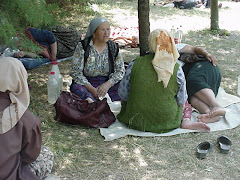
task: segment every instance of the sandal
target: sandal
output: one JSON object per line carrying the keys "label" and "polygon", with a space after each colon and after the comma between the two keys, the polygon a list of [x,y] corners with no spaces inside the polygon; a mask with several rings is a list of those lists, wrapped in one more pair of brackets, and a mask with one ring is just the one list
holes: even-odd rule
{"label": "sandal", "polygon": [[222,135],[217,138],[217,142],[219,146],[220,150],[220,152],[225,154],[229,153],[230,148],[232,144],[232,143],[228,137]]}
{"label": "sandal", "polygon": [[209,152],[210,153],[213,147],[213,145],[211,143],[206,141],[207,142],[204,142],[200,143],[197,147],[197,157],[201,159],[207,158],[206,157]]}

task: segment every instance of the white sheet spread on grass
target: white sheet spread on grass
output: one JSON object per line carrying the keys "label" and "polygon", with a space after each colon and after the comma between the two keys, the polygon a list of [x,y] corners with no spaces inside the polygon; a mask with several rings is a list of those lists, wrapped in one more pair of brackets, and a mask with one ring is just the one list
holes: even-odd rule
{"label": "white sheet spread on grass", "polygon": [[[219,121],[214,123],[209,123],[208,125],[211,129],[211,131],[218,131],[230,129],[234,128],[240,125],[240,98],[236,96],[227,93],[221,88],[220,87],[219,92],[217,98],[217,102],[225,108],[226,112],[226,113],[225,117],[221,117]],[[104,135],[105,141],[111,141],[128,135],[137,136],[151,137],[156,136],[170,136],[183,133],[195,132],[199,132],[196,130],[191,130],[178,128],[167,133],[157,134],[159,133],[144,132],[131,129],[130,129],[124,124],[116,120],[117,121],[107,128],[100,128],[100,132],[103,137]],[[121,106],[120,102],[111,102],[111,100],[109,100],[109,96],[107,96],[108,100],[108,102],[113,113],[116,115],[120,112]],[[197,118],[198,113],[194,111],[192,115],[192,121],[196,121],[196,116]]]}

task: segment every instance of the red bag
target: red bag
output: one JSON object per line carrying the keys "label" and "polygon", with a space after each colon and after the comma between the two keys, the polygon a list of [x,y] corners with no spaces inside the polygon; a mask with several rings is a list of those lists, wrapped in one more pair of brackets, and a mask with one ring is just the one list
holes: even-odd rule
{"label": "red bag", "polygon": [[69,92],[63,91],[58,99],[54,105],[56,110],[56,116],[55,118],[56,120],[64,123],[75,124],[97,128],[105,128],[111,125],[116,119],[114,115],[111,111],[106,98],[105,98],[101,101],[99,100],[95,102],[89,104],[87,100],[81,100],[76,94]]}

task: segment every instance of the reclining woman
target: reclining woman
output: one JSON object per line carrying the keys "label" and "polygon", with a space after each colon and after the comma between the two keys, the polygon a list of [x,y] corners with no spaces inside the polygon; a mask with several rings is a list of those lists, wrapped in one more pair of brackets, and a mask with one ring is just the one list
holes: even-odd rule
{"label": "reclining woman", "polygon": [[34,52],[22,51],[22,50],[18,52],[13,54],[13,57],[20,58],[26,57],[31,58],[36,58],[39,56],[43,56],[44,58],[48,58],[52,60],[56,60],[57,50],[57,44],[55,35],[52,32],[45,29],[38,29],[31,27],[29,27],[25,29],[25,33],[26,35],[30,40],[41,48],[43,48],[43,51],[41,52]]}
{"label": "reclining woman", "polygon": [[121,110],[117,117],[119,121],[123,122],[131,128],[138,130],[159,133],[168,132],[179,127],[187,129],[193,129],[207,131],[211,129],[203,122],[190,122],[191,114],[191,107],[187,106],[183,113],[183,107],[186,103],[187,99],[186,86],[184,74],[180,66],[177,62],[179,55],[174,42],[170,35],[170,33],[162,29],[157,29],[150,33],[149,40],[149,46],[152,53],[138,58],[130,63],[127,69],[124,77],[120,83],[119,94],[123,100]]}
{"label": "reclining woman", "polygon": [[84,40],[83,40],[77,45],[72,62],[70,72],[73,82],[70,88],[71,92],[75,93],[82,99],[86,99],[90,102],[97,100],[100,97],[104,97],[108,93],[112,101],[120,100],[120,97],[118,95],[118,90],[119,82],[123,77],[125,72],[124,63],[118,46],[114,41],[109,40],[110,34],[110,27],[109,23],[104,17],[99,17],[92,20],[89,26]]}
{"label": "reclining woman", "polygon": [[[198,116],[199,121],[207,123],[217,122],[220,118],[220,116],[224,116],[226,112],[223,107],[217,103],[216,99],[221,81],[221,74],[220,70],[217,65],[217,59],[202,48],[197,47],[185,44],[177,44],[177,48],[180,54],[183,53],[180,58],[181,61],[186,62],[183,66],[183,70],[185,74],[186,82],[187,86],[188,100],[192,106],[198,110],[202,114]],[[205,57],[200,57],[195,55],[201,55]]]}

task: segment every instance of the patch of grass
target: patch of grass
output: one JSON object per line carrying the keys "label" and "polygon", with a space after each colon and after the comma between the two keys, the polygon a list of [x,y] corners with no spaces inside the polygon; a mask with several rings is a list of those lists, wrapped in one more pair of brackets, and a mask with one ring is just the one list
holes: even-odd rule
{"label": "patch of grass", "polygon": [[205,36],[209,34],[213,35],[217,36],[215,35],[224,36],[230,36],[230,32],[228,30],[224,29],[210,30],[212,29],[205,29],[201,31],[198,32],[202,34],[202,35],[206,35]]}
{"label": "patch of grass", "polygon": [[232,94],[237,95],[237,78],[239,74],[238,68],[239,69],[240,67],[240,59],[236,47],[240,47],[240,43],[238,39],[240,38],[240,32],[236,32],[236,31],[229,32],[229,36],[216,36],[215,34],[207,33],[201,33],[204,31],[200,31],[194,32],[195,31],[190,31],[189,33],[185,35],[184,39],[184,43],[190,44],[192,45],[199,46],[205,49],[213,55],[218,59],[218,66],[220,67],[222,74],[222,81],[221,85],[225,90],[227,92]]}
{"label": "patch of grass", "polygon": [[[54,106],[47,103],[47,77],[52,65],[46,65],[41,67],[28,71],[29,77],[28,82],[32,85],[31,96],[30,110],[40,118],[42,122],[43,144],[49,147],[54,154],[55,160],[53,174],[57,175],[66,180],[94,180],[98,179],[109,180],[152,180],[159,179],[163,180],[210,179],[240,179],[240,171],[239,164],[240,160],[239,127],[229,130],[206,133],[191,133],[165,137],[138,137],[130,136],[122,138],[109,142],[105,142],[98,129],[64,124],[54,121],[55,111]],[[237,76],[239,75],[240,63],[239,52],[238,47],[240,47],[240,31],[229,31],[230,36],[218,36],[201,30],[199,31],[189,31],[183,35],[183,42],[189,44],[202,47],[217,57],[219,66],[222,72],[222,82],[221,86],[229,93],[236,95],[237,85]],[[137,15],[136,6],[137,1],[132,1],[122,0],[120,5],[116,5],[116,1],[105,1],[101,0],[100,9],[107,7],[106,2],[109,2],[109,6],[102,13],[110,18],[114,16],[118,17],[121,15],[114,10],[119,10],[129,16],[121,16],[127,19]],[[96,15],[89,15],[79,14],[73,11],[72,16],[61,20],[65,24],[76,28],[81,32],[85,32],[90,20]],[[204,141],[211,141],[214,145],[213,151],[203,160],[197,159],[195,154],[197,145]],[[232,140],[233,144],[230,154],[220,154],[216,142],[218,135],[226,135]],[[152,7],[154,14],[154,18],[166,18],[165,14],[161,12],[162,10],[169,14],[169,24],[172,24],[171,18],[177,15],[182,16],[181,23],[186,26],[187,22],[184,18],[182,10],[173,10],[172,15],[167,9]],[[139,56],[139,48],[123,48],[121,51],[125,62],[129,62],[133,59]],[[69,72],[71,61],[65,61],[58,64],[65,83],[69,78]],[[120,17],[118,21],[114,21],[113,24],[118,25],[122,23]],[[186,13],[195,15],[198,11],[185,12]],[[66,89],[66,82],[63,87]],[[115,3],[112,9],[110,7]],[[202,14],[196,16],[199,18]],[[129,5],[129,13],[127,10]]]}

